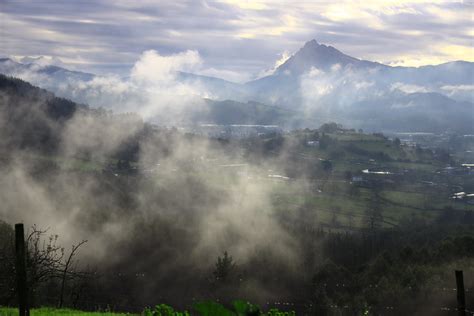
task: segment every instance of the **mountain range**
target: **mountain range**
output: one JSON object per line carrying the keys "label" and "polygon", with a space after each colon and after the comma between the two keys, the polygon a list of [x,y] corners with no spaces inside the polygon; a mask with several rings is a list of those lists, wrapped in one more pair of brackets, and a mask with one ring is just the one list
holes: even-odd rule
{"label": "mountain range", "polygon": [[[358,59],[345,54],[333,47],[311,40],[277,68],[272,74],[243,84],[235,83],[217,78],[182,72],[174,72],[167,81],[149,86],[133,78],[105,77],[83,72],[72,71],[62,67],[41,64],[31,60],[17,62],[7,58],[0,59],[0,73],[20,78],[63,97],[95,107],[103,107],[120,111],[137,111],[152,121],[162,117],[171,117],[162,111],[178,108],[181,116],[191,113],[187,119],[180,118],[179,122],[210,123],[222,123],[277,122],[285,126],[306,125],[316,125],[329,121],[336,121],[348,126],[370,130],[442,132],[449,129],[471,134],[474,129],[474,62],[456,61],[433,66],[411,67],[394,67],[376,62]],[[276,107],[268,113],[279,113],[286,110],[296,115],[282,115],[285,119],[251,119],[250,109],[255,109],[254,104],[262,104],[259,108]],[[226,105],[232,104],[232,111],[227,115],[221,115]],[[199,111],[213,112],[203,116]],[[213,115],[214,111],[219,111],[220,115]]]}

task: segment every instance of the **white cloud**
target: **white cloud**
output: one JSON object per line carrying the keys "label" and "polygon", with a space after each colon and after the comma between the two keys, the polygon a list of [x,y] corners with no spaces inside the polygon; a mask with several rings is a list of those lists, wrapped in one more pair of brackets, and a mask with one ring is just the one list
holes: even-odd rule
{"label": "white cloud", "polygon": [[362,90],[367,89],[373,87],[375,83],[372,81],[359,81],[354,84],[354,85],[357,90]]}
{"label": "white cloud", "polygon": [[424,93],[432,91],[426,87],[421,86],[412,84],[406,84],[401,82],[397,82],[391,85],[391,91],[398,90],[399,90],[405,93]]}
{"label": "white cloud", "polygon": [[154,82],[168,80],[172,77],[174,77],[176,71],[192,72],[198,69],[202,64],[202,59],[197,51],[190,50],[176,54],[167,56],[160,55],[156,50],[150,50],[143,53],[140,58],[133,67],[131,73],[132,78],[137,81]]}
{"label": "white cloud", "polygon": [[190,82],[184,82],[178,79],[176,74],[180,71],[204,72],[208,69],[202,68],[203,61],[198,52],[189,50],[169,55],[163,55],[153,49],[143,53],[135,63],[128,76],[124,78],[114,75],[97,75],[91,79],[73,75],[64,77],[46,74],[39,72],[44,66],[35,64],[27,68],[18,67],[19,71],[12,74],[35,85],[54,91],[57,95],[69,98],[96,107],[111,109],[115,112],[134,112],[139,114],[146,120],[157,120],[166,125],[175,123],[181,112],[188,110],[190,106],[198,104],[202,98],[212,98],[213,96],[198,79]]}
{"label": "white cloud", "polygon": [[285,51],[281,54],[281,58],[276,61],[274,67],[275,70],[277,68],[286,62],[291,56],[290,52],[286,51]]}
{"label": "white cloud", "polygon": [[331,66],[331,71],[334,72],[339,72],[337,71],[341,70],[341,65],[339,64],[335,64]]}
{"label": "white cloud", "polygon": [[442,90],[451,91],[469,91],[474,92],[474,85],[446,85],[441,87]]}
{"label": "white cloud", "polygon": [[454,99],[461,101],[466,101],[474,103],[474,85],[470,84],[464,85],[445,85],[440,87],[441,92]]}
{"label": "white cloud", "polygon": [[248,81],[252,78],[248,74],[224,69],[208,68],[207,68],[200,70],[196,73],[200,75],[201,75],[214,77],[223,79],[229,81],[239,83],[243,83]]}
{"label": "white cloud", "polygon": [[315,67],[311,67],[310,71],[307,74],[308,77],[310,78],[314,78],[318,76],[324,75],[325,73],[324,71],[319,69]]}
{"label": "white cloud", "polygon": [[406,103],[396,103],[391,105],[391,108],[394,109],[401,109],[408,108],[412,107],[416,105],[413,101],[410,101]]}
{"label": "white cloud", "polygon": [[292,56],[290,52],[285,50],[285,51],[280,54],[280,58],[277,59],[274,64],[272,68],[262,71],[258,74],[257,78],[259,78],[274,74],[277,68],[283,64]]}

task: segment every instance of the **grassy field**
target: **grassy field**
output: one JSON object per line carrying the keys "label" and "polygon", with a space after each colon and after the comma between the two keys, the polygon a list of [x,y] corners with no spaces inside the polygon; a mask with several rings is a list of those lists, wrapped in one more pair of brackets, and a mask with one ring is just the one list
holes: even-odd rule
{"label": "grassy field", "polygon": [[[239,316],[249,315],[272,316],[296,316],[295,311],[281,311],[276,308],[272,308],[267,312],[261,311],[258,306],[245,301],[238,300],[233,302],[229,309],[218,303],[211,301],[200,302],[193,305],[193,310],[192,315],[209,316]],[[160,315],[165,316],[190,316],[191,314],[187,311],[175,311],[170,305],[161,304],[151,308],[145,308],[143,312],[139,314],[104,312],[86,312],[77,310],[69,309],[41,308],[33,309],[29,312],[31,316],[54,316],[58,315],[65,316],[137,316],[141,315],[146,316]],[[15,308],[0,307],[0,316],[17,316],[19,311]]]}
{"label": "grassy field", "polygon": [[[30,312],[30,316],[53,316],[57,315],[66,316],[124,316],[139,315],[137,314],[120,313],[104,312],[86,312],[69,309],[42,308],[32,309]],[[14,308],[10,308],[0,307],[0,316],[18,316],[18,309]]]}
{"label": "grassy field", "polygon": [[[366,211],[370,208],[373,195],[370,189],[362,187],[355,187],[344,181],[330,181],[325,184],[318,182],[311,188],[300,183],[293,181],[274,185],[275,192],[274,199],[275,209],[281,214],[287,214],[286,218],[297,218],[302,209],[306,209],[306,214],[313,214],[317,222],[330,225],[335,219],[340,225],[361,228],[365,226]],[[413,188],[409,185],[383,189],[380,193],[379,207],[389,227],[391,227],[390,223],[397,224],[403,219],[415,216],[430,221],[440,215],[444,207],[453,206],[452,202],[447,197],[447,192],[440,194],[421,189],[419,185],[412,184]],[[459,206],[455,206],[455,210],[464,210]],[[323,191],[317,191],[318,186]]]}

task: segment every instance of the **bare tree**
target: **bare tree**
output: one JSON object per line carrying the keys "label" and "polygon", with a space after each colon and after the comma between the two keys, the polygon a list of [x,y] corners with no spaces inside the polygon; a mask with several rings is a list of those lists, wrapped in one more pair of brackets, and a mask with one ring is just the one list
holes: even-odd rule
{"label": "bare tree", "polygon": [[63,265],[63,269],[61,279],[61,286],[59,302],[59,307],[60,309],[63,305],[64,299],[64,294],[65,284],[68,277],[72,278],[80,276],[80,273],[76,272],[76,269],[71,269],[73,266],[75,262],[74,261],[74,257],[76,254],[79,248],[87,242],[87,240],[83,240],[76,245],[72,245],[71,251],[68,256],[67,259]]}
{"label": "bare tree", "polygon": [[57,244],[59,235],[51,235],[47,238],[43,238],[49,229],[41,230],[34,225],[31,229],[26,241],[27,247],[27,258],[28,280],[28,286],[33,292],[42,283],[58,277],[58,272],[60,271],[63,264],[64,252],[64,248]]}
{"label": "bare tree", "polygon": [[[77,261],[75,258],[79,249],[88,241],[84,240],[75,245],[72,245],[71,251],[66,255],[65,249],[58,244],[59,235],[51,235],[47,236],[48,229],[42,230],[33,225],[26,239],[27,257],[27,279],[30,298],[33,302],[34,296],[40,286],[49,282],[60,282],[59,293],[59,304],[61,307],[64,303],[64,294],[67,280],[84,278],[87,273],[80,271],[77,267]],[[14,255],[12,246],[4,243],[7,238],[2,238],[2,243],[0,251],[0,266],[2,271],[8,271],[14,269],[14,265],[13,261]],[[15,291],[10,296],[14,297]],[[7,297],[8,301],[12,299]]]}

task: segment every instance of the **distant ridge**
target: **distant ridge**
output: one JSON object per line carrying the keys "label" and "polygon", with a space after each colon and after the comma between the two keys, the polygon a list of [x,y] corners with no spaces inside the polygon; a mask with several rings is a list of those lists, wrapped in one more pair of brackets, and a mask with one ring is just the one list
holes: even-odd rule
{"label": "distant ridge", "polygon": [[[272,122],[284,123],[294,127],[320,124],[329,120],[368,130],[416,130],[438,132],[448,129],[473,132],[474,124],[474,63],[465,61],[454,61],[441,64],[416,67],[395,67],[353,57],[342,52],[330,45],[319,43],[314,39],[307,42],[271,74],[244,84],[235,83],[218,78],[177,71],[170,84],[190,86],[191,90],[201,92],[191,98],[208,98],[214,101],[206,101],[206,109],[202,108],[191,114],[192,110],[173,114],[178,117],[182,116],[182,122],[222,121],[239,123]],[[129,85],[130,77],[116,78],[104,78],[88,73],[73,71],[58,66],[38,65],[34,63],[22,64],[7,58],[0,58],[0,73],[26,80],[59,96],[96,107],[103,107],[117,111],[121,104],[136,105],[138,113],[147,93],[136,83]],[[122,85],[131,89],[114,89],[109,85]],[[281,110],[299,114],[289,115]],[[208,117],[202,110],[210,112]]]}

